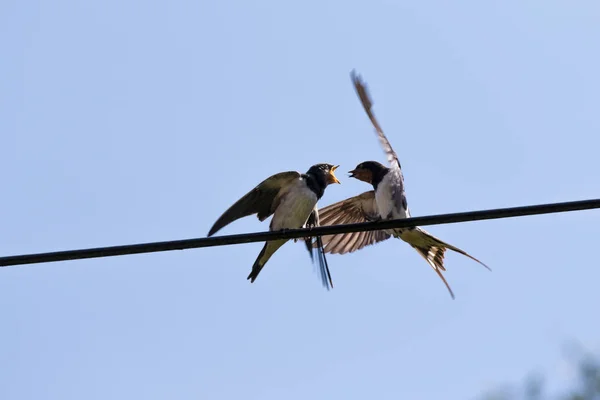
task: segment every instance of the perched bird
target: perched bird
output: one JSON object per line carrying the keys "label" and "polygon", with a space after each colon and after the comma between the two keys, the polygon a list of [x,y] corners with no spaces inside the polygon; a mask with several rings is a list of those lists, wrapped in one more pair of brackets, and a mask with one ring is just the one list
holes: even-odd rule
{"label": "perched bird", "polygon": [[[374,126],[390,166],[387,167],[376,161],[366,161],[361,163],[353,170],[349,172],[351,177],[371,184],[374,189],[320,209],[320,222],[322,226],[404,218],[410,218],[404,186],[404,180],[399,160],[396,154],[371,110],[372,103],[366,87],[359,76],[352,70],[351,77],[357,93],[368,116]],[[376,231],[347,233],[322,237],[325,253],[341,254],[350,253],[372,244],[386,240],[391,237],[400,238],[412,246],[428,263],[443,281],[454,300],[454,294],[441,272],[446,270],[443,263],[445,251],[449,249],[469,257],[489,269],[486,265],[464,251],[437,238],[419,227]]]}
{"label": "perched bird", "polygon": [[[225,226],[240,218],[255,214],[261,222],[273,215],[270,225],[270,231],[319,226],[319,215],[317,205],[318,200],[323,196],[325,189],[329,184],[340,183],[333,172],[340,166],[323,163],[314,165],[304,174],[294,171],[278,173],[266,179],[245,195],[220,216],[208,233],[209,237]],[[306,247],[313,259],[313,247],[317,252],[321,276],[324,286],[328,289],[333,286],[329,270],[323,249],[321,237],[316,237],[314,244],[311,238],[305,238]],[[288,239],[266,241],[262,250],[258,256],[247,279],[253,282],[269,259]]]}

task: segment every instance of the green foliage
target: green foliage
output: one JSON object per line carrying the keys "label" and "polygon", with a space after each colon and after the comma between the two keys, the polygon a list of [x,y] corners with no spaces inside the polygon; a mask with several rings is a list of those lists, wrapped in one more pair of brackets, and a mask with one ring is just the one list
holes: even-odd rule
{"label": "green foliage", "polygon": [[577,366],[578,374],[577,380],[573,384],[573,388],[566,393],[555,395],[546,395],[544,391],[544,379],[540,376],[532,376],[526,379],[522,389],[516,390],[504,388],[480,397],[481,400],[600,400],[600,359],[590,355],[586,355],[580,359]]}

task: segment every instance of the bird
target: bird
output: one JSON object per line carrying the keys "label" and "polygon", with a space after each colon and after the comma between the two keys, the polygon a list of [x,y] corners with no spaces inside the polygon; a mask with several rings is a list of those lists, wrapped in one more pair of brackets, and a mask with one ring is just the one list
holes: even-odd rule
{"label": "bird", "polygon": [[[334,172],[339,166],[326,163],[320,163],[312,166],[303,174],[296,171],[288,171],[275,174],[267,178],[242,197],[221,215],[210,229],[208,237],[212,236],[218,231],[235,220],[255,214],[261,223],[273,214],[269,229],[273,231],[319,226],[319,215],[317,203],[322,197],[327,186],[331,184],[340,184]],[[313,249],[317,252],[321,278],[324,286],[328,290],[333,287],[331,276],[322,245],[321,237],[316,237],[314,242],[312,237],[308,237],[303,239],[314,262]],[[278,249],[288,241],[288,239],[280,239],[266,242],[253,265],[250,273],[247,278],[253,284],[267,262]]]}
{"label": "bird", "polygon": [[[319,210],[321,226],[407,218],[411,217],[407,202],[403,175],[399,159],[378,122],[372,110],[372,101],[366,85],[360,76],[353,70],[350,75],[357,94],[375,130],[390,167],[388,167],[376,161],[366,161],[359,164],[349,173],[351,177],[371,184],[374,189],[356,196],[334,203]],[[446,270],[444,264],[444,256],[447,249],[457,252],[479,263],[489,270],[491,270],[487,265],[459,248],[445,242],[419,227],[411,227],[373,231],[348,233],[323,236],[322,241],[325,253],[338,254],[350,253],[376,243],[384,241],[392,237],[401,239],[413,247],[427,262],[442,280],[454,300],[455,296],[443,274]]]}

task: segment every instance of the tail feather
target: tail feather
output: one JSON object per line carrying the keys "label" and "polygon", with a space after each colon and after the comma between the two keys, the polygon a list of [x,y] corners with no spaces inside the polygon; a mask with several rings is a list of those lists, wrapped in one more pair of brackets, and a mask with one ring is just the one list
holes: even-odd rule
{"label": "tail feather", "polygon": [[437,247],[433,246],[428,248],[426,247],[418,247],[411,244],[411,245],[428,263],[433,269],[443,282],[447,288],[452,298],[455,299],[455,296],[450,286],[441,272],[446,270],[443,265],[443,261],[444,255],[446,249],[442,247]]}
{"label": "tail feather", "polygon": [[465,256],[475,261],[483,266],[491,272],[491,268],[481,261],[462,250],[456,247],[446,243],[442,242],[447,248]]}
{"label": "tail feather", "polygon": [[319,271],[321,276],[323,286],[328,290],[333,289],[333,284],[328,264],[323,247],[322,236],[316,236],[314,246],[312,242],[312,238],[306,238],[305,243],[306,247],[309,252],[311,259],[314,264],[314,256],[313,252],[317,252],[317,259],[319,267]]}
{"label": "tail feather", "polygon": [[447,248],[461,254],[479,263],[489,270],[492,271],[487,265],[464,251],[437,238],[421,228],[418,227],[410,230],[405,230],[398,236],[403,240],[411,245],[428,263],[434,270],[442,280],[446,286],[452,298],[455,298],[452,290],[442,274],[442,271],[446,271],[444,264],[444,256]]}

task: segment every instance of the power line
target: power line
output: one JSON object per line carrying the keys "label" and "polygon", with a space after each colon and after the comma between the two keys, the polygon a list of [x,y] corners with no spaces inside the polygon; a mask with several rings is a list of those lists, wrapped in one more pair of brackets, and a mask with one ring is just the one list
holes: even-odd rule
{"label": "power line", "polygon": [[250,233],[212,237],[136,244],[42,253],[0,257],[0,267],[71,260],[146,253],[208,247],[267,241],[267,240],[300,238],[309,236],[338,234],[343,233],[368,231],[384,229],[456,223],[483,220],[506,218],[594,209],[600,208],[600,198],[587,200],[515,207],[416,217],[404,219],[317,227],[310,229],[298,229],[283,231]]}

